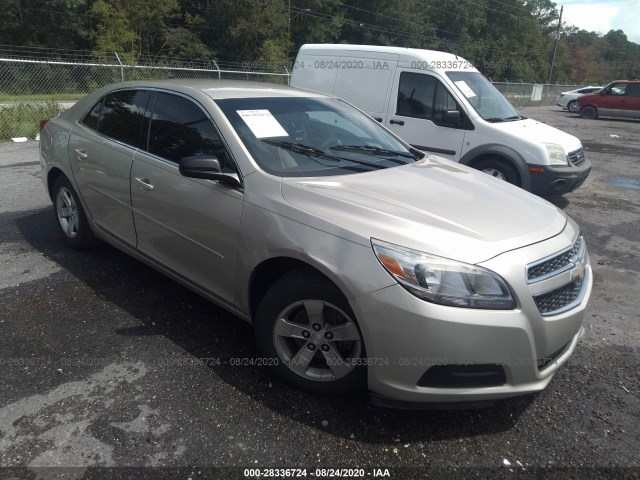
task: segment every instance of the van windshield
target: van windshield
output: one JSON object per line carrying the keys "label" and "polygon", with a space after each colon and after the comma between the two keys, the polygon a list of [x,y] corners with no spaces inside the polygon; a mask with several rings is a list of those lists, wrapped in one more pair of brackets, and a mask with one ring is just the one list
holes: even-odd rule
{"label": "van windshield", "polygon": [[419,152],[410,149],[390,134],[376,121],[342,101],[336,99],[308,97],[266,97],[262,98],[245,98],[223,99],[216,101],[244,144],[260,167],[267,172],[279,176],[316,176],[341,175],[383,169],[415,162],[418,158]]}
{"label": "van windshield", "polygon": [[458,89],[481,117],[487,121],[496,123],[498,122],[515,121],[523,119],[508,101],[483,75],[477,72],[457,72],[451,71],[446,73],[448,77],[452,80]]}

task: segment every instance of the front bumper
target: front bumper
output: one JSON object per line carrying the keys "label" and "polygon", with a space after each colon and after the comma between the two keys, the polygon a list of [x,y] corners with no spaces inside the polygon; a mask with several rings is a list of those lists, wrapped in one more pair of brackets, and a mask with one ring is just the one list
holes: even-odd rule
{"label": "front bumper", "polygon": [[[558,196],[575,190],[585,182],[592,168],[591,162],[586,158],[584,162],[581,166],[554,167],[535,165],[529,165],[529,167],[533,167],[536,171],[531,171],[531,191],[540,196]],[[542,168],[542,172],[537,171]]]}
{"label": "front bumper", "polygon": [[[369,389],[378,399],[377,404],[393,404],[397,406],[399,402],[423,403],[480,402],[537,392],[545,388],[558,368],[571,356],[584,332],[582,321],[592,286],[591,268],[587,258],[581,299],[578,305],[570,310],[554,316],[542,316],[537,309],[522,270],[523,258],[529,263],[559,251],[571,244],[567,232],[545,242],[504,254],[482,264],[503,276],[510,284],[517,299],[517,308],[513,310],[479,310],[439,306],[419,299],[397,284],[352,300],[351,305],[360,324],[367,351]],[[504,372],[504,381],[501,385],[481,386],[473,382],[467,386],[423,386],[426,373],[430,368],[457,368],[470,365],[481,366],[501,366]]]}

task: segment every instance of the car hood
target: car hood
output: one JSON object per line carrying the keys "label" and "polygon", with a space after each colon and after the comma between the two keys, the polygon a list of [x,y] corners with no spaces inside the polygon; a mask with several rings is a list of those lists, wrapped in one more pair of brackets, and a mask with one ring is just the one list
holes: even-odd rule
{"label": "car hood", "polygon": [[567,154],[583,147],[580,140],[576,137],[560,130],[538,121],[531,119],[509,122],[495,123],[492,125],[518,138],[524,138],[539,143],[552,143],[561,145]]}
{"label": "car hood", "polygon": [[479,263],[511,250],[542,241],[558,234],[564,229],[567,220],[565,214],[555,206],[518,188],[480,172],[441,158],[429,156],[413,164],[365,173],[321,178],[283,178],[282,183],[282,196],[287,203],[309,213],[297,218],[313,227],[368,245],[372,237],[432,254],[470,263]]}

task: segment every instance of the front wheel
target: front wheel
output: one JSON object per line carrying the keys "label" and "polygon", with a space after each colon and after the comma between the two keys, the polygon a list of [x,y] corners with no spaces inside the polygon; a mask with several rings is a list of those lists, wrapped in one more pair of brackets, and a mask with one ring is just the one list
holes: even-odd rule
{"label": "front wheel", "polygon": [[487,158],[476,163],[472,166],[477,169],[496,178],[518,186],[520,185],[519,176],[515,168],[505,161],[494,158]]}
{"label": "front wheel", "polygon": [[582,118],[591,119],[596,119],[598,116],[597,109],[591,105],[587,105],[580,110],[580,115]]}
{"label": "front wheel", "polygon": [[95,245],[95,238],[89,224],[79,199],[73,187],[67,178],[61,175],[56,181],[53,189],[54,211],[56,223],[64,238],[67,244],[76,249],[84,249],[89,248]]}
{"label": "front wheel", "polygon": [[337,395],[363,389],[366,385],[366,368],[364,360],[364,343],[353,313],[345,297],[335,285],[318,275],[304,270],[299,270],[285,275],[274,284],[259,305],[255,320],[255,332],[256,342],[261,355],[268,359],[275,373],[287,382],[305,390],[320,394]]}
{"label": "front wheel", "polygon": [[571,100],[567,105],[567,110],[570,112],[577,112],[577,107],[576,109],[577,103],[577,101],[575,100]]}

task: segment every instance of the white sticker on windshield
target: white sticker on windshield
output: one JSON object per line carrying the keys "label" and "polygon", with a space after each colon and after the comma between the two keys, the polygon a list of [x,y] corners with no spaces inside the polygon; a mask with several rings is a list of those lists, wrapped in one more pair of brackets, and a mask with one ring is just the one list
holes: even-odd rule
{"label": "white sticker on windshield", "polygon": [[464,95],[468,98],[474,97],[477,95],[476,94],[469,86],[465,81],[461,80],[462,81],[456,81],[455,83],[456,85]]}
{"label": "white sticker on windshield", "polygon": [[288,136],[288,134],[271,113],[269,110],[263,109],[259,109],[257,110],[237,110],[237,112],[256,137],[259,138],[275,137]]}

